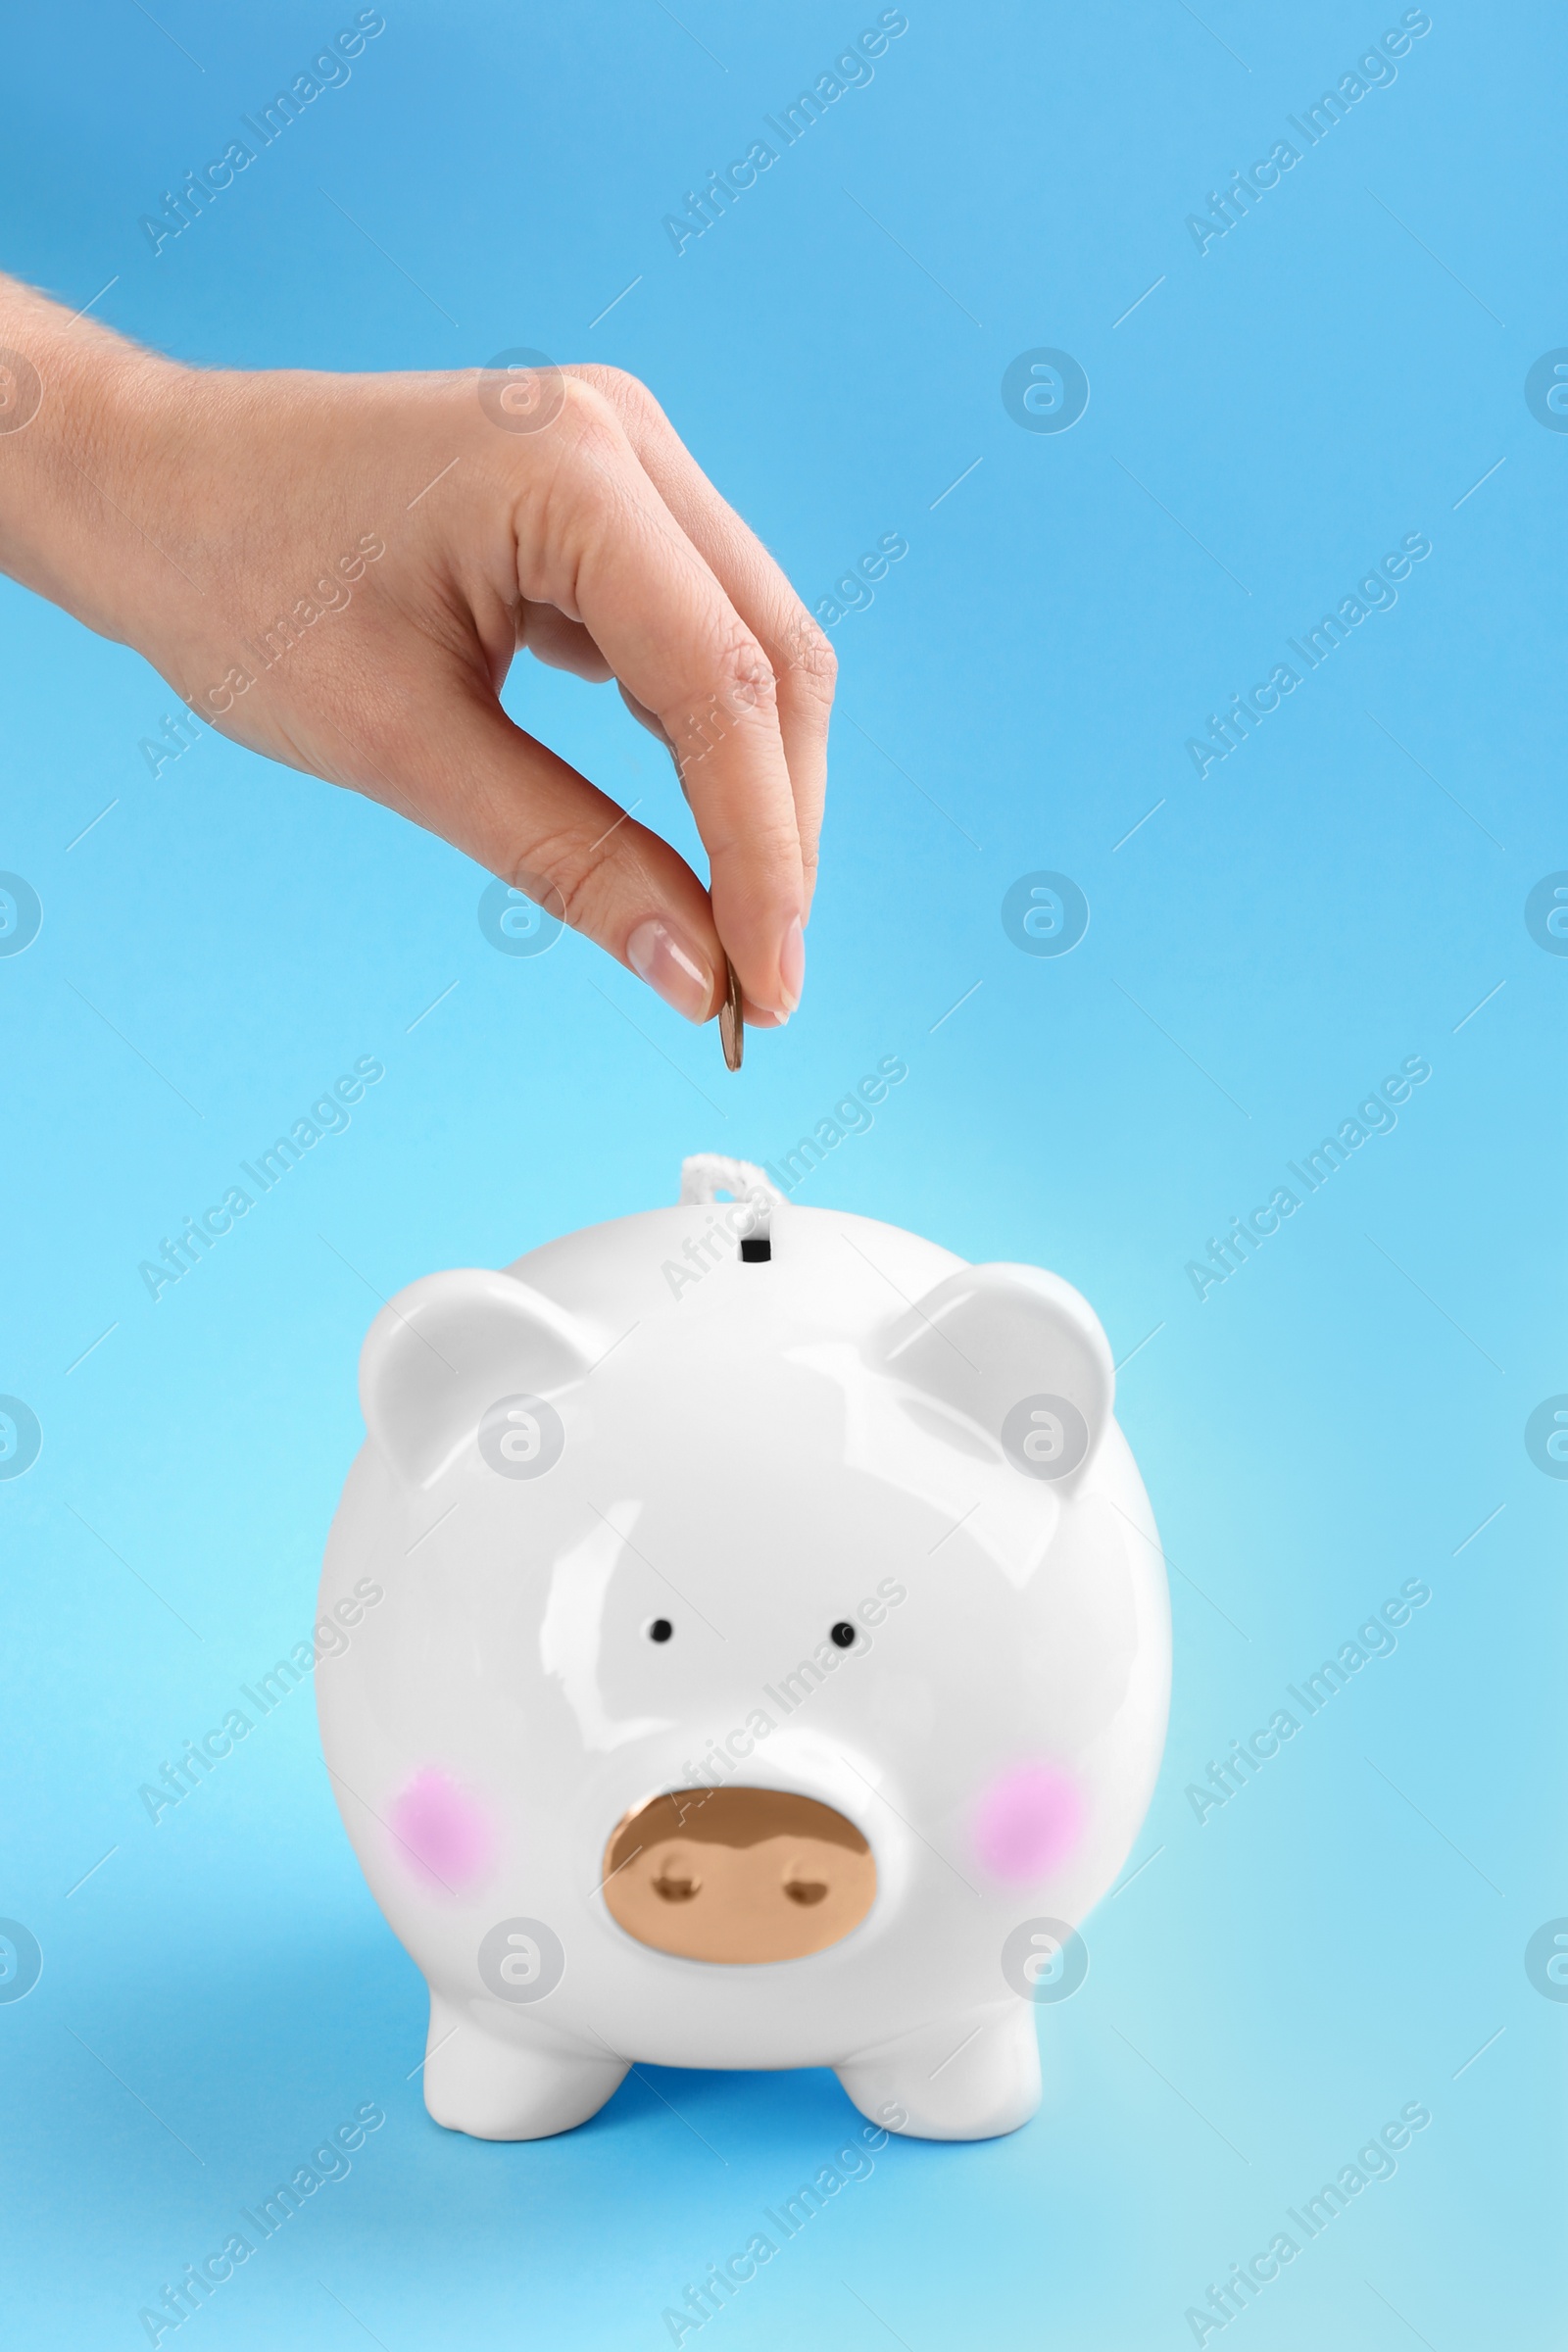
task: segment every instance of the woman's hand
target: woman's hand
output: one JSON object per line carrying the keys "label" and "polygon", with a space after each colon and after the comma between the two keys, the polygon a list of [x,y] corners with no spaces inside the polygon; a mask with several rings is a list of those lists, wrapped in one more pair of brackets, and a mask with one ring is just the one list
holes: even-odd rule
{"label": "woman's hand", "polygon": [[[785,1019],[801,997],[835,666],[827,642],[764,549],[709,483],[648,392],[632,378],[598,367],[361,376],[196,371],[152,356],[3,280],[0,284],[0,564],[102,632],[136,647],[203,719],[267,756],[362,791],[423,824],[596,940],[694,1022],[717,1012],[732,960],[754,1023]],[[507,717],[497,698],[516,649],[619,688],[630,710],[668,745],[711,863],[710,893],[670,847]]]}

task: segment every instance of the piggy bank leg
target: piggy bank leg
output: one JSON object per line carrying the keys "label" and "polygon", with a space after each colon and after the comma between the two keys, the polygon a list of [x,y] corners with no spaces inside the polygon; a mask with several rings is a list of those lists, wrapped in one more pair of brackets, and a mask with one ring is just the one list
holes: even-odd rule
{"label": "piggy bank leg", "polygon": [[1041,2101],[1041,2075],[1033,2008],[1015,2000],[1004,2008],[957,2014],[842,2063],[834,2071],[853,2103],[875,2125],[909,2135],[942,2140],[979,2139],[1011,2132],[1029,2120]]}
{"label": "piggy bank leg", "polygon": [[433,1992],[424,2078],[424,2101],[432,2119],[446,2128],[488,2139],[513,2140],[542,2137],[567,2131],[588,2120],[610,2098],[627,2072],[627,2063],[605,2051],[580,2051],[512,2024],[500,2028],[483,2015],[492,2004],[452,2002]]}

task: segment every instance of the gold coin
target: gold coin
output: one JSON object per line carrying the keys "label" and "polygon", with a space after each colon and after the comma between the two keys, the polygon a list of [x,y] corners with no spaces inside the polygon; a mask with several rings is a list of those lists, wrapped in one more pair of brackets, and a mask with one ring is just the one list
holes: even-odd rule
{"label": "gold coin", "polygon": [[718,1024],[725,1064],[729,1071],[738,1072],[742,1065],[744,1046],[744,1029],[741,987],[733,965],[728,963],[726,1000],[719,1008]]}

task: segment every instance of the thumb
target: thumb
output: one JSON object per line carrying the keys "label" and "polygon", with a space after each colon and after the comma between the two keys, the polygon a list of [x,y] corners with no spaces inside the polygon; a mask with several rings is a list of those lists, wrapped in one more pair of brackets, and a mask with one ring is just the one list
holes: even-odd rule
{"label": "thumb", "polygon": [[441,714],[412,742],[404,731],[381,760],[380,788],[368,778],[362,788],[385,798],[587,937],[640,977],[686,1019],[700,1023],[715,1014],[726,994],[727,967],[707,890],[674,848],[643,826],[553,751],[516,726],[487,690],[466,686],[455,698],[432,698],[422,706]]}

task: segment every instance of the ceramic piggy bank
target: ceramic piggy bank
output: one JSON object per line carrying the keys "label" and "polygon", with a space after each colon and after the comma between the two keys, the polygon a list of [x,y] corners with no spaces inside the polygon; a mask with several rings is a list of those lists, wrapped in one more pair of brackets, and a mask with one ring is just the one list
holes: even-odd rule
{"label": "ceramic piggy bank", "polygon": [[709,2068],[832,2067],[853,2103],[877,2124],[935,2139],[974,2139],[1017,2129],[1041,2096],[1035,2006],[1083,1956],[1074,1926],[1120,1873],[1146,1810],[1162,1748],[1170,1676],[1165,1565],[1143,1484],[1113,1414],[1112,1355],[1090,1305],[1060,1278],[1022,1263],[975,1265],[893,1226],[780,1200],[745,1163],[688,1162],[682,1202],[564,1237],[499,1270],[438,1272],[410,1286],[377,1316],[362,1355],[367,1443],[351,1472],[327,1547],[319,1606],[349,1630],[349,1646],[318,1681],[322,1747],[347,1829],[375,1898],[429,1984],[425,2102],[439,2124],[495,2140],[555,2134],[593,2116],[635,2062]]}

